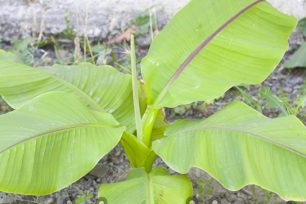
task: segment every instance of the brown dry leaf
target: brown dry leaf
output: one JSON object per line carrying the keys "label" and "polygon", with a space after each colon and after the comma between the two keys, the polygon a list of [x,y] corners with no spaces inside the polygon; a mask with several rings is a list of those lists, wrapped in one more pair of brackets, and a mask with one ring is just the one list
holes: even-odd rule
{"label": "brown dry leaf", "polygon": [[107,42],[105,43],[108,45],[122,42],[123,41],[129,41],[130,39],[130,37],[131,35],[136,33],[138,28],[137,26],[132,26],[132,27],[128,29],[123,33],[122,34],[111,39]]}

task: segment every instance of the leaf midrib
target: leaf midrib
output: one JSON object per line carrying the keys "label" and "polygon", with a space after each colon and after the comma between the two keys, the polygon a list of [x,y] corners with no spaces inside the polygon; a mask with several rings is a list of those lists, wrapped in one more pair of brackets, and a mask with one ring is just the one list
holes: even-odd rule
{"label": "leaf midrib", "polygon": [[41,137],[46,136],[53,134],[62,132],[67,131],[72,129],[83,128],[93,127],[107,128],[118,128],[115,126],[106,125],[99,123],[82,123],[78,124],[75,124],[63,126],[59,128],[55,128],[47,131],[36,134],[32,136],[28,137],[13,144],[4,149],[5,150],[0,151],[0,154],[19,144],[24,143],[30,140]]}
{"label": "leaf midrib", "polygon": [[181,133],[190,132],[195,132],[200,130],[204,131],[208,129],[218,130],[229,131],[233,132],[244,133],[246,134],[262,140],[280,148],[287,150],[296,154],[304,158],[306,158],[306,154],[303,153],[292,148],[292,147],[285,145],[281,143],[276,142],[273,140],[265,136],[258,133],[250,132],[251,131],[242,130],[239,128],[233,128],[222,126],[204,126],[206,127],[190,129],[184,131],[180,130],[180,135]]}
{"label": "leaf midrib", "polygon": [[[40,80],[49,79],[51,78],[52,79],[59,82],[60,83],[64,86],[71,90],[78,96],[87,101],[88,103],[94,110],[99,111],[103,111],[104,109],[100,107],[100,105],[94,100],[85,92],[81,89],[75,85],[59,77],[55,74],[53,74],[43,69],[37,69],[29,67],[24,65],[25,68],[31,71],[33,71],[44,75],[44,79],[40,79]],[[16,64],[18,63],[14,63],[8,62],[11,63],[7,66],[11,66],[11,64]],[[62,89],[61,91],[63,91]]]}
{"label": "leaf midrib", "polygon": [[239,12],[224,23],[209,36],[194,50],[192,52],[183,62],[173,74],[169,79],[165,86],[158,95],[155,101],[154,102],[155,105],[160,103],[163,99],[172,85],[181,75],[187,67],[193,60],[193,59],[197,57],[200,53],[217,35],[228,27],[228,26],[242,15],[255,6],[260,3],[264,1],[265,0],[257,0],[255,1],[239,11]]}
{"label": "leaf midrib", "polygon": [[51,74],[52,73],[41,71],[46,74],[47,74],[54,79],[62,83],[67,86],[73,90],[78,93],[78,94],[81,98],[85,99],[92,108],[97,111],[103,111],[103,110],[98,103],[94,100],[85,92],[75,85],[61,78],[56,76],[57,75]]}

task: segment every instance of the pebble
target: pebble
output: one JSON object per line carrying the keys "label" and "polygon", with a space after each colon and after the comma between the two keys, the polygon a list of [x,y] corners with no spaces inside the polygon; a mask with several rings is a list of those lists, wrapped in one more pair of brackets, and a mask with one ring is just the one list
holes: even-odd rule
{"label": "pebble", "polygon": [[52,197],[47,199],[43,202],[46,204],[53,204],[54,202],[54,197],[53,199]]}
{"label": "pebble", "polygon": [[222,200],[221,198],[221,204],[231,204],[229,201],[223,198]]}
{"label": "pebble", "polygon": [[218,204],[218,201],[217,200],[213,200],[211,204]]}

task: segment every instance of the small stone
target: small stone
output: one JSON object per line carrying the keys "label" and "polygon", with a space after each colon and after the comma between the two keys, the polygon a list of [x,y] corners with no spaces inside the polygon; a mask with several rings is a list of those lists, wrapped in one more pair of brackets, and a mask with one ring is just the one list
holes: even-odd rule
{"label": "small stone", "polygon": [[50,204],[54,203],[54,199],[53,198],[49,198],[45,201],[43,202],[46,204]]}
{"label": "small stone", "polygon": [[189,204],[195,204],[195,202],[196,201],[193,200],[189,201]]}
{"label": "small stone", "polygon": [[224,199],[221,199],[221,204],[231,204],[228,200]]}
{"label": "small stone", "polygon": [[234,204],[244,204],[244,201],[240,199],[239,199],[235,201]]}
{"label": "small stone", "polygon": [[231,202],[234,202],[237,198],[238,197],[234,194],[231,194],[229,198],[230,203]]}
{"label": "small stone", "polygon": [[213,200],[212,203],[213,204],[218,204],[218,201],[217,200]]}
{"label": "small stone", "polygon": [[137,45],[138,45],[143,48],[149,47],[149,46],[151,42],[151,38],[148,34],[148,36],[140,37],[136,38],[136,41]]}

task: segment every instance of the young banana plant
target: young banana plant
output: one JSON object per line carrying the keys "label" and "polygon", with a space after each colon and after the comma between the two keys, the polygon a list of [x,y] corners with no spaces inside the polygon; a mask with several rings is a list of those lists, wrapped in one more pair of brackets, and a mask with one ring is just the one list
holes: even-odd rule
{"label": "young banana plant", "polygon": [[[0,94],[15,111],[0,116],[0,191],[33,195],[43,195],[55,192],[73,183],[91,170],[100,159],[120,143],[129,159],[132,168],[125,180],[115,183],[101,185],[98,193],[101,201],[113,204],[147,204],[186,203],[192,196],[192,185],[186,175],[192,167],[201,168],[230,190],[237,190],[249,184],[255,184],[278,194],[284,199],[301,201],[306,199],[306,128],[294,115],[273,119],[267,118],[242,102],[234,101],[208,119],[192,120],[179,120],[171,124],[166,124],[161,110],[165,107],[172,107],[197,101],[213,102],[233,86],[261,83],[279,63],[288,47],[287,39],[296,26],[296,19],[279,12],[264,0],[193,0],[180,11],[153,41],[148,54],[141,62],[141,71],[144,83],[138,83],[135,64],[135,52],[131,52],[132,60],[132,75],[124,74],[109,66],[97,67],[87,63],[69,66],[57,65],[51,67],[33,68],[17,63],[13,56],[3,51],[0,55]],[[154,167],[153,163],[157,157],[161,158],[169,167],[181,175],[170,175],[166,169]],[[135,50],[132,36],[132,50]]]}

